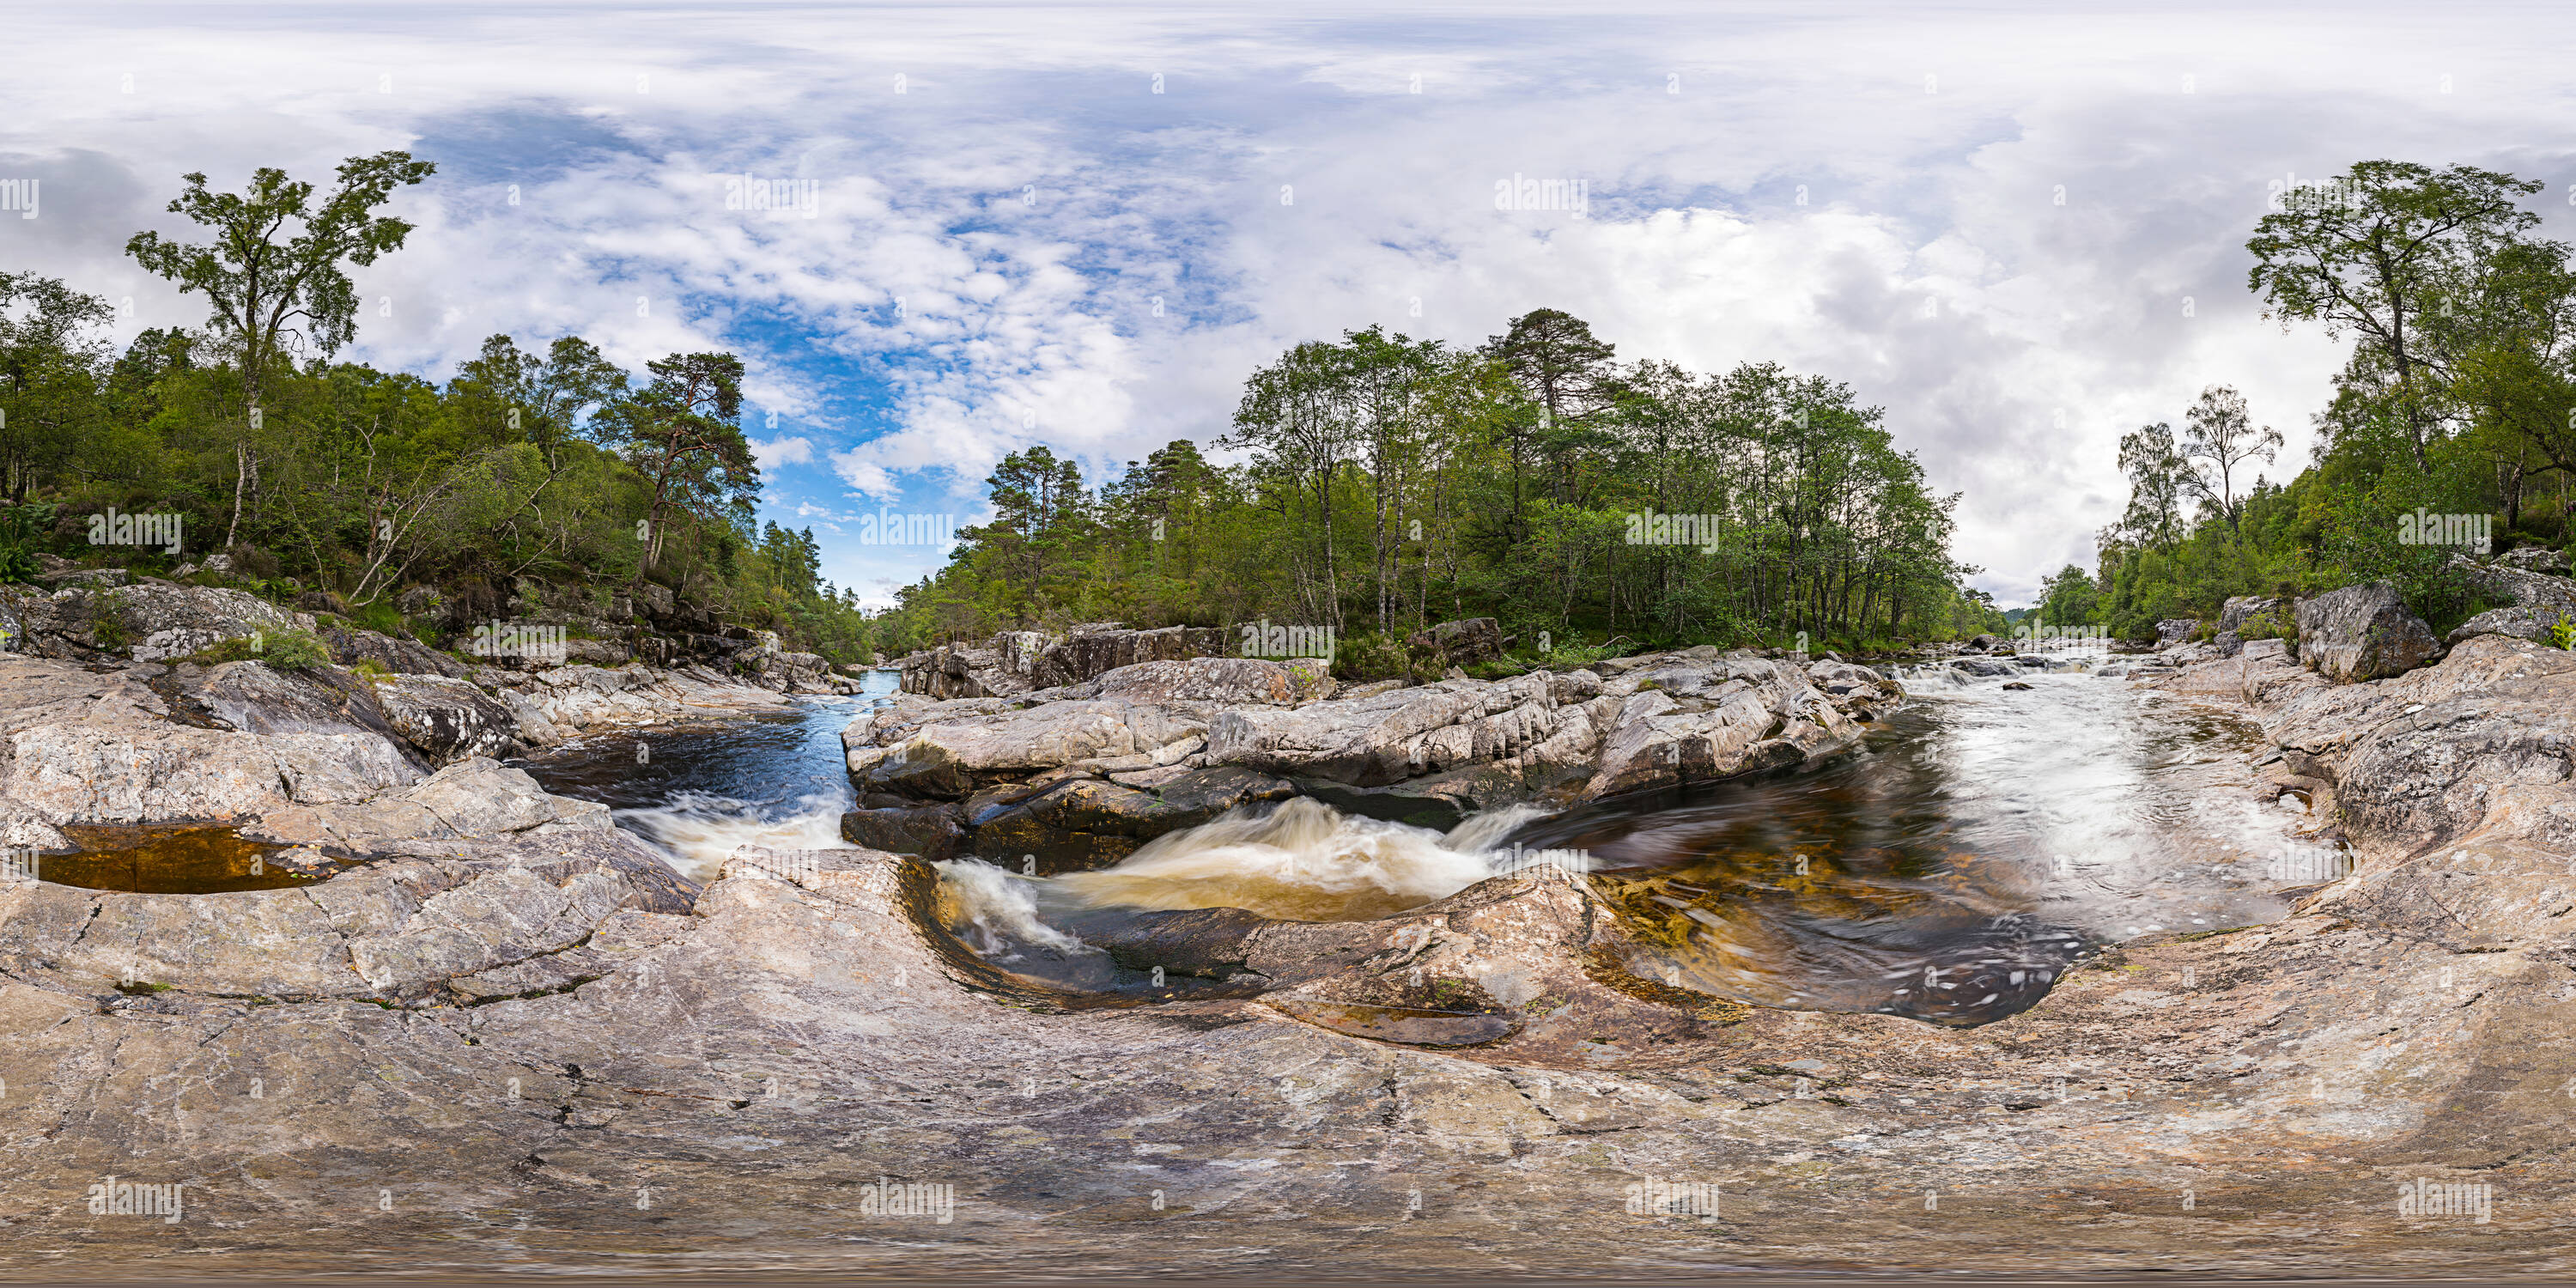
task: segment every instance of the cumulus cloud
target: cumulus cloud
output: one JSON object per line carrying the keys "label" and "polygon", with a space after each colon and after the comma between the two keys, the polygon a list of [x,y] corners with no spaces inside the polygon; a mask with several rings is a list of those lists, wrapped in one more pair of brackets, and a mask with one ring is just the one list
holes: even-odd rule
{"label": "cumulus cloud", "polygon": [[[49,273],[127,305],[119,328],[198,323],[204,311],[122,257],[133,230],[194,231],[160,208],[191,169],[233,189],[259,164],[319,179],[344,155],[405,146],[440,163],[440,176],[397,200],[420,231],[358,281],[370,304],[355,357],[441,378],[488,334],[585,335],[631,369],[665,354],[726,347],[745,357],[770,507],[971,509],[994,461],[1040,442],[1102,474],[1178,436],[1210,443],[1225,428],[1246,373],[1292,343],[1373,324],[1472,345],[1534,306],[1572,310],[1628,356],[1713,368],[1766,359],[1848,382],[1961,505],[1958,550],[2009,603],[2091,546],[2126,498],[2113,461],[2122,431],[2177,416],[2204,384],[2233,383],[2293,444],[2274,477],[2296,471],[2338,347],[2263,323],[2244,287],[2244,242],[2271,179],[2324,176],[2366,156],[2476,162],[2555,180],[2576,148],[2551,99],[2557,13],[2445,17],[2457,45],[2429,52],[2413,10],[2339,7],[2264,16],[2217,9],[2058,17],[1892,5],[1816,13],[1648,5],[1584,18],[1504,11],[1406,17],[1332,5],[1266,20],[1239,10],[1024,8],[1005,24],[978,10],[668,10],[618,23],[584,3],[441,14],[157,10],[150,25],[63,6],[16,20],[24,59],[0,93],[0,176],[43,179],[41,219],[0,218],[0,267]],[[857,546],[824,531],[827,574],[848,585],[917,579],[934,553]],[[1586,212],[1495,210],[1495,182],[1516,175],[1584,180]],[[794,194],[786,210],[745,208],[744,178]]]}

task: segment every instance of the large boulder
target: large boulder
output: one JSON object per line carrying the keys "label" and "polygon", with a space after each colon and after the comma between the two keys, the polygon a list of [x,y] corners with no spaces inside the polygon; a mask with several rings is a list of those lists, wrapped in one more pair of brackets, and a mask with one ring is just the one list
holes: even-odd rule
{"label": "large boulder", "polygon": [[953,857],[964,844],[965,833],[959,822],[957,806],[949,805],[919,807],[864,809],[843,814],[839,833],[852,844],[862,848],[900,854],[914,854],[935,862]]}
{"label": "large boulder", "polygon": [[2518,567],[2501,560],[2484,565],[2464,555],[2454,553],[2444,565],[2488,596],[2511,605],[2535,609],[2554,621],[2556,612],[2563,611],[2576,615],[2576,581]]}
{"label": "large boulder", "polygon": [[1050,688],[1082,684],[1114,670],[1151,662],[1222,656],[1227,653],[1228,633],[1223,628],[1177,626],[1148,630],[1124,630],[1108,623],[1076,628],[1070,637],[1043,650],[1033,678],[1039,687]]}
{"label": "large boulder", "polygon": [[22,587],[0,587],[0,629],[11,632],[10,650],[64,658],[126,653],[138,661],[160,661],[184,657],[223,640],[314,628],[312,616],[283,610],[238,590],[190,586],[148,577],[129,587],[71,583],[49,594]]}
{"label": "large boulder", "polygon": [[2158,645],[2171,645],[2186,641],[2200,627],[2200,619],[2165,619],[2156,623]]}
{"label": "large boulder", "polygon": [[400,639],[340,622],[326,623],[318,634],[335,663],[353,668],[364,661],[388,673],[430,675],[461,679],[471,675],[471,669],[457,659],[412,640]]}
{"label": "large boulder", "polygon": [[435,764],[444,765],[474,757],[499,757],[525,750],[512,710],[466,680],[430,675],[393,675],[374,681],[375,697],[388,723]]}
{"label": "large boulder", "polygon": [[2429,626],[2407,609],[2393,584],[2383,581],[2347,587],[2300,602],[2297,613],[2301,662],[2329,680],[2344,683],[2396,676],[2427,662],[2441,649]]}
{"label": "large boulder", "polygon": [[2576,618],[2576,614],[2562,609],[2515,604],[2490,610],[2476,615],[2452,630],[2445,638],[2445,644],[2456,644],[2479,635],[2498,635],[2527,640],[2546,640],[2563,618]]}
{"label": "large boulder", "polygon": [[1114,669],[1087,683],[1028,695],[1030,700],[1111,699],[1132,702],[1282,706],[1294,706],[1330,697],[1338,686],[1320,659],[1298,659],[1286,661],[1215,656],[1139,663]]}
{"label": "large boulder", "polygon": [[2571,568],[2567,553],[2542,546],[2532,545],[2521,547],[2497,556],[2493,563],[2508,568],[2529,573],[2566,576]]}
{"label": "large boulder", "polygon": [[321,702],[291,714],[285,706],[247,697],[252,672],[242,672],[244,701],[279,715],[278,733],[180,723],[169,701],[149,685],[165,668],[138,666],[101,671],[45,658],[0,654],[0,796],[14,800],[51,825],[78,822],[130,823],[178,819],[227,820],[302,804],[360,801],[419,780],[421,772],[390,739],[321,711]]}
{"label": "large boulder", "polygon": [[1147,754],[1207,733],[1206,718],[1175,707],[1110,700],[1050,702],[1033,708],[972,715],[921,725],[892,745],[850,751],[853,776],[863,788],[918,798],[953,800],[996,782],[1014,781],[1081,761]]}

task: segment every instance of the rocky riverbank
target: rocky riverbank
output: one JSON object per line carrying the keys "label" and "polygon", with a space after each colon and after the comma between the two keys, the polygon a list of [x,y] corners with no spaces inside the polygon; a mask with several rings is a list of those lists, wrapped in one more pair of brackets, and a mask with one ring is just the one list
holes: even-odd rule
{"label": "rocky riverbank", "polygon": [[[86,711],[185,745],[150,765],[230,751],[238,778],[270,808],[439,816],[491,795],[526,803],[506,838],[407,837],[370,873],[264,898],[118,896],[17,886],[0,896],[0,1136],[2,1260],[20,1273],[226,1273],[572,1266],[610,1254],[637,1271],[1288,1273],[1329,1260],[1341,1272],[1703,1274],[1707,1268],[2565,1274],[2575,1181],[2565,1139],[2575,1021],[2576,793],[2568,782],[2576,655],[2487,635],[2396,677],[2337,684],[2255,640],[2232,658],[2189,644],[2139,662],[2153,691],[2245,712],[2278,746],[2274,790],[2309,794],[2311,832],[2348,839],[2359,862],[2279,924],[2135,939],[2085,962],[2027,1011],[1979,1028],[1735,1006],[1626,971],[1618,922],[1580,878],[1531,868],[1381,921],[1321,925],[1184,913],[1112,949],[1132,961],[1263,994],[1097,1010],[1051,1006],[928,929],[937,882],[925,862],[876,849],[738,857],[681,912],[664,880],[590,847],[618,843],[590,812],[551,812],[471,757],[427,777],[394,746],[360,763],[351,732],[198,729],[158,692],[176,676],[15,659],[0,691],[8,794],[43,786],[41,826],[74,800],[181,799],[169,768],[48,770]],[[1462,810],[1507,798],[1574,799],[1830,752],[1874,687],[1757,657],[1689,651],[1567,673],[1351,693],[1297,664],[1158,658],[1012,698],[917,699],[851,731],[852,771],[893,810],[991,810],[976,832],[1042,800],[1169,798],[1180,776],[1216,772]],[[107,1177],[184,1187],[180,1220],[90,1215],[83,1195]],[[2424,1182],[2486,1196],[2458,1211],[2400,1202]]]}
{"label": "rocky riverbank", "polygon": [[1900,700],[1900,687],[1877,672],[1829,658],[1809,664],[1706,646],[1488,681],[1454,676],[1428,685],[1336,683],[1321,660],[1165,656],[1084,673],[1093,664],[1189,646],[1175,629],[1147,632],[1096,630],[1051,643],[1031,632],[998,638],[982,658],[1027,659],[1030,673],[1067,682],[1006,695],[937,698],[939,690],[1008,688],[1009,669],[951,674],[967,654],[945,650],[903,664],[911,693],[853,724],[843,738],[863,808],[844,821],[852,843],[941,858],[960,851],[1033,858],[1039,872],[1082,870],[1117,861],[1154,837],[1206,821],[1237,805],[1307,795],[1352,813],[1447,829],[1469,814],[1521,802],[1562,803],[1694,785],[1752,772],[1795,768],[1853,745],[1865,723]]}

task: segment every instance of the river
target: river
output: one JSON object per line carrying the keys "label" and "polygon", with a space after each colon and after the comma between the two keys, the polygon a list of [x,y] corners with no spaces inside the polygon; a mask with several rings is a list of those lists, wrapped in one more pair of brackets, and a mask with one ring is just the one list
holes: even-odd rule
{"label": "river", "polygon": [[[2282,917],[2285,891],[2310,878],[2320,850],[2293,840],[2305,803],[2261,801],[2247,757],[2260,737],[2243,720],[2092,672],[2095,655],[2015,677],[1963,680],[1927,667],[1908,677],[1909,701],[1875,726],[1862,745],[1818,767],[1548,813],[1526,806],[1472,818],[1448,834],[1341,814],[1310,800],[1164,837],[1107,871],[1035,879],[972,857],[942,864],[947,928],[993,965],[1065,993],[1135,993],[1142,982],[1084,942],[1144,909],[1228,906],[1310,921],[1386,916],[1530,862],[1582,868],[1652,955],[1647,972],[1721,998],[1800,1009],[1885,1011],[1952,1025],[1988,1022],[2034,1004],[2073,961],[2133,935],[2218,929]],[[691,729],[591,739],[522,762],[548,790],[611,805],[616,819],[703,882],[738,845],[839,849],[838,816],[855,805],[838,735],[890,691],[892,674],[873,673],[868,697],[800,700],[790,713]]]}

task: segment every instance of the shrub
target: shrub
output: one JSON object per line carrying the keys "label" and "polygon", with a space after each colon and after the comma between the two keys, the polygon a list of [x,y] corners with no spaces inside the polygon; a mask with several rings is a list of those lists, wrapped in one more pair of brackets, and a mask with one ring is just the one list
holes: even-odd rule
{"label": "shrub", "polygon": [[321,641],[310,633],[297,630],[282,630],[227,638],[194,653],[188,660],[204,667],[242,661],[260,661],[274,669],[300,671],[330,664],[330,658]]}
{"label": "shrub", "polygon": [[2283,639],[2295,645],[2298,637],[2294,614],[2285,604],[2250,616],[2238,628],[2239,639],[2247,641],[2277,638]]}
{"label": "shrub", "polygon": [[2562,650],[2576,651],[2576,618],[2562,610],[2558,622],[2547,629],[2543,637],[2544,641]]}

